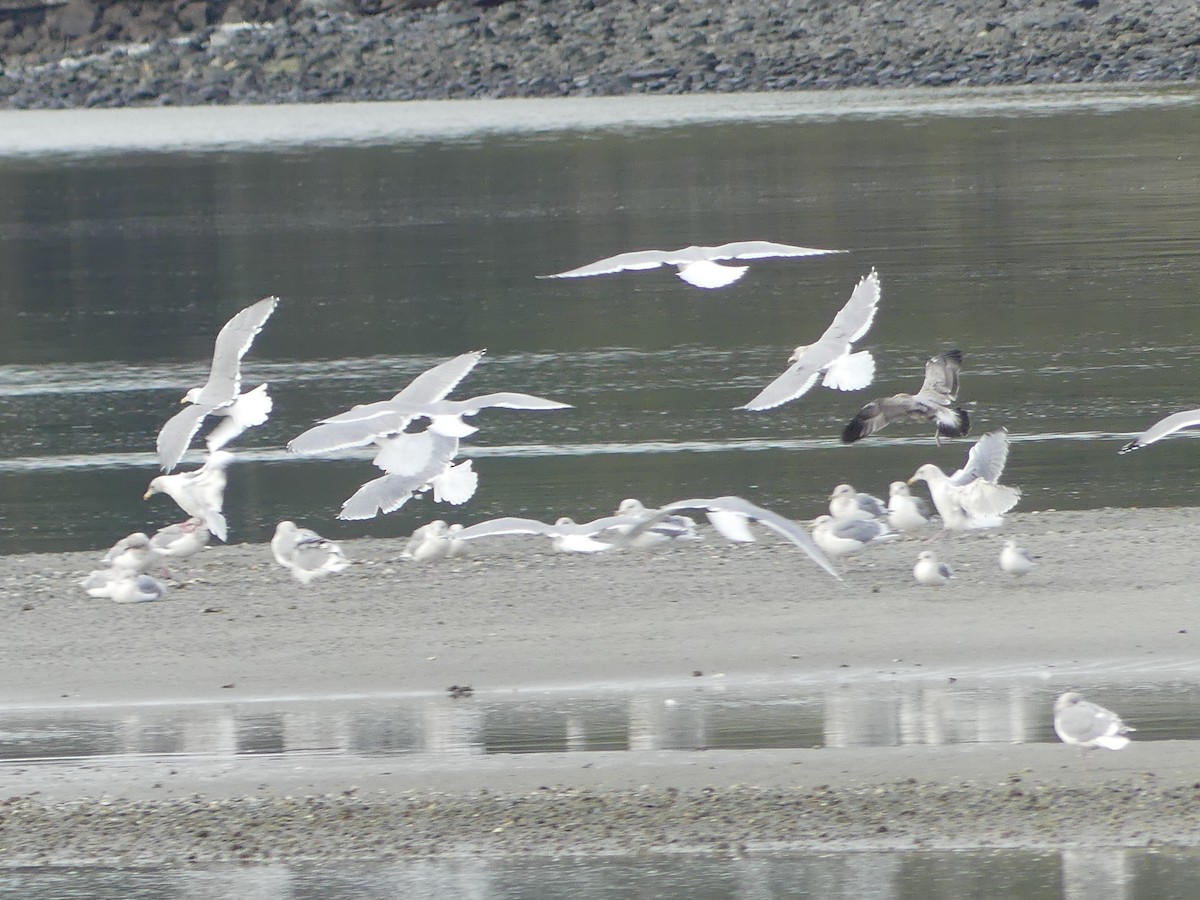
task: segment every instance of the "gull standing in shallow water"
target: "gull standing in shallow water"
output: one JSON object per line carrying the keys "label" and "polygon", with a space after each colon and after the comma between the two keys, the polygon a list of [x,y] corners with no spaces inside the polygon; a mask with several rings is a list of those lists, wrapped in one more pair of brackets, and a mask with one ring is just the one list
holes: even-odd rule
{"label": "gull standing in shallow water", "polygon": [[926,364],[923,384],[916,395],[901,393],[885,398],[880,398],[864,406],[844,429],[842,439],[843,443],[851,443],[883,429],[893,422],[910,419],[930,422],[936,426],[935,437],[940,444],[940,438],[965,436],[969,431],[970,419],[966,409],[951,407],[957,397],[962,356],[960,350],[949,350],[929,359]]}
{"label": "gull standing in shallow water", "polygon": [[720,265],[721,260],[749,260],[777,257],[805,257],[847,252],[846,251],[809,248],[764,241],[743,241],[714,246],[692,246],[673,251],[647,250],[626,252],[563,272],[537,277],[544,278],[573,278],[617,273],[624,271],[653,269],[663,265],[677,266],[677,276],[693,286],[709,289],[724,287],[736,281],[744,275],[748,267]]}
{"label": "gull standing in shallow water", "polygon": [[939,562],[935,554],[931,551],[926,550],[919,553],[917,561],[913,568],[913,576],[918,583],[925,586],[942,586],[948,583],[950,579],[954,577],[952,571],[946,564]]}
{"label": "gull standing in shallow water", "polygon": [[625,531],[621,538],[622,544],[629,545],[658,522],[688,510],[703,511],[714,528],[728,540],[741,543],[755,542],[755,538],[749,527],[751,523],[757,523],[775,532],[804,551],[811,559],[836,579],[842,580],[841,576],[822,550],[799,524],[779,514],[736,496],[726,496],[708,499],[693,499],[677,501],[648,512],[632,529]]}
{"label": "gull standing in shallow water", "polygon": [[1103,707],[1085,700],[1077,692],[1068,692],[1059,696],[1054,705],[1053,727],[1062,742],[1090,748],[1097,747],[1119,751],[1131,741],[1125,735],[1136,730],[1125,724],[1117,714]]}
{"label": "gull standing in shallow water", "polygon": [[271,550],[277,562],[290,570],[295,578],[306,585],[316,578],[326,574],[339,572],[348,567],[349,563],[337,543],[327,539],[308,529],[297,527],[294,522],[285,520],[278,524],[271,542]]}
{"label": "gull standing in shallow water", "polygon": [[223,417],[223,421],[210,433],[206,441],[209,452],[219,450],[248,428],[265,422],[273,405],[264,384],[243,394],[239,393],[241,381],[240,366],[243,357],[279,302],[277,297],[268,297],[239,312],[224,325],[217,336],[208,380],[203,386],[190,389],[181,401],[192,405],[173,416],[161,429],[157,439],[157,449],[162,470],[168,473],[177,465],[206,417],[211,414]]}
{"label": "gull standing in shallow water", "polygon": [[873,270],[858,283],[849,299],[820,338],[814,343],[797,347],[789,358],[790,366],[740,409],[756,411],[771,409],[805,394],[824,372],[823,385],[834,390],[849,391],[862,389],[871,383],[875,372],[875,361],[869,351],[850,352],[853,343],[861,339],[869,329],[875,316],[880,295],[880,285],[877,273]]}
{"label": "gull standing in shallow water", "polygon": [[1002,428],[980,438],[970,450],[964,466],[949,477],[935,464],[921,465],[909,480],[910,484],[922,480],[927,483],[934,505],[942,519],[944,530],[956,530],[998,527],[1004,514],[1016,505],[1020,497],[1020,490],[997,483],[1007,461],[1009,443],[1007,430]]}
{"label": "gull standing in shallow water", "polygon": [[1156,423],[1136,438],[1120,448],[1118,453],[1123,454],[1145,447],[1180,430],[1200,425],[1200,408],[1176,413],[1168,416]]}

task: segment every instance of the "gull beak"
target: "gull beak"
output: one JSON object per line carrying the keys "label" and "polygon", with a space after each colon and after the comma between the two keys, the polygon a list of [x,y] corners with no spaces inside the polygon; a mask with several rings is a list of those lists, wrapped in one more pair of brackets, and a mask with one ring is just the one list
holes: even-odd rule
{"label": "gull beak", "polygon": [[179,402],[180,406],[188,403],[186,396],[182,398],[181,398]]}
{"label": "gull beak", "polygon": [[143,495],[142,500],[147,500],[153,495],[153,491],[147,490]]}
{"label": "gull beak", "polygon": [[914,485],[918,479],[917,479],[915,475],[914,476],[908,479],[907,482],[908,485]]}

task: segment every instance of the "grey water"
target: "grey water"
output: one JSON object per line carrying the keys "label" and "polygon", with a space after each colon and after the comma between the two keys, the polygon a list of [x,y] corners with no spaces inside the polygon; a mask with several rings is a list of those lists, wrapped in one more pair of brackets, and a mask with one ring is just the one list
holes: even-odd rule
{"label": "grey water", "polygon": [[[280,518],[297,519],[334,537],[403,535],[433,517],[468,523],[499,514],[586,517],[610,511],[626,495],[652,502],[736,493],[795,518],[813,517],[839,481],[878,493],[928,460],[950,469],[962,463],[970,440],[936,446],[924,428],[899,426],[851,448],[837,442],[843,424],[869,398],[918,386],[925,358],[944,347],[961,347],[965,361],[960,400],[972,411],[975,435],[1005,425],[1015,441],[1005,480],[1025,490],[1019,510],[1192,505],[1200,501],[1194,440],[1185,435],[1125,457],[1116,448],[1167,412],[1200,405],[1200,162],[1200,95],[1178,91],[1104,95],[1104,103],[1070,91],[1022,95],[948,94],[945,105],[908,92],[809,98],[790,116],[785,105],[741,121],[721,97],[708,124],[695,109],[676,121],[667,97],[612,127],[590,128],[582,107],[502,107],[453,105],[438,114],[457,127],[332,144],[272,143],[190,151],[165,139],[161,149],[78,150],[72,136],[102,123],[115,132],[134,120],[71,115],[4,122],[39,122],[40,152],[4,157],[0,174],[0,553],[91,549],[182,517],[167,498],[140,499],[155,470],[154,437],[186,389],[204,380],[216,330],[237,310],[270,293],[283,301],[243,363],[246,385],[269,382],[276,404],[270,422],[240,439],[225,503],[234,542],[264,540]],[[418,498],[391,516],[360,524],[335,521],[341,502],[375,473],[367,455],[298,460],[283,447],[316,419],[392,394],[426,366],[477,347],[489,352],[455,397],[505,389],[544,394],[574,405],[560,413],[485,412],[460,455],[475,459],[481,487],[468,506],[452,510]],[[876,383],[846,395],[818,388],[797,402],[762,415],[734,410],[783,369],[793,347],[816,338],[871,266],[883,279],[881,313],[861,345],[878,357]],[[577,281],[535,278],[627,249],[709,244],[746,237],[850,250],[844,256],[755,262],[743,280],[720,292],[694,290],[665,269]],[[291,114],[294,126],[319,117],[311,108]],[[219,144],[221,119],[200,117]],[[263,121],[289,121],[288,110],[267,110]]]}
{"label": "grey water", "polygon": [[482,858],[339,864],[331,866],[277,864],[168,871],[96,870],[92,869],[20,870],[0,873],[0,896],[36,900],[179,898],[235,896],[252,900],[353,900],[400,897],[478,898],[519,898],[531,900],[571,896],[594,900],[665,897],[713,900],[785,897],[893,900],[980,897],[1064,900],[1104,897],[1116,900],[1158,900],[1193,897],[1200,870],[1200,852],[1106,849],[1049,851],[911,851],[844,853],[771,853],[716,859],[690,857],[622,858]]}
{"label": "grey water", "polygon": [[[255,758],[286,758],[401,759],[418,764],[452,756],[546,753],[844,748],[848,747],[1057,742],[1050,718],[1055,696],[1073,685],[1040,679],[998,679],[964,686],[948,679],[811,685],[725,686],[720,678],[699,678],[695,685],[562,691],[487,692],[483,694],[315,698],[218,703],[109,705],[5,710],[0,716],[0,773],[12,779],[27,764],[146,757],[205,760],[234,757],[251,766]],[[1086,695],[1119,712],[1141,742],[1165,740],[1200,741],[1200,700],[1191,681],[1089,683]]]}

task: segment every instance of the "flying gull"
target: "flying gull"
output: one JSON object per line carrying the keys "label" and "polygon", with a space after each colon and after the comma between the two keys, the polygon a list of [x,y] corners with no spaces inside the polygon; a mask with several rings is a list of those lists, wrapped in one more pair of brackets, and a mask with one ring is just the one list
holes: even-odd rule
{"label": "flying gull", "polygon": [[1123,723],[1118,715],[1103,707],[1085,700],[1077,692],[1068,692],[1059,696],[1055,702],[1053,724],[1055,732],[1063,743],[1079,745],[1088,748],[1099,747],[1112,750],[1120,750],[1131,741],[1125,734],[1136,730]]}
{"label": "flying gull", "polygon": [[157,476],[149,484],[142,498],[147,500],[155,494],[164,493],[171,497],[185,513],[202,521],[209,531],[223,541],[227,540],[227,524],[222,512],[224,492],[226,485],[225,469],[233,459],[233,454],[227,451],[217,451],[210,454],[206,462],[201,468],[188,472]]}
{"label": "flying gull", "polygon": [[678,277],[697,287],[709,289],[724,287],[736,281],[744,275],[748,267],[721,265],[720,260],[750,260],[775,257],[805,257],[847,252],[801,247],[765,241],[741,241],[711,247],[692,246],[673,251],[649,250],[626,252],[566,271],[539,277],[544,278],[573,278],[617,273],[624,271],[653,269],[663,265],[672,265],[678,268]]}
{"label": "flying gull", "polygon": [[1176,413],[1168,416],[1153,425],[1138,437],[1121,447],[1118,453],[1123,454],[1145,447],[1180,430],[1200,425],[1200,408]]}
{"label": "flying gull", "polygon": [[938,561],[936,555],[931,551],[927,550],[919,553],[917,561],[913,568],[913,576],[918,583],[925,586],[942,586],[948,583],[950,579],[954,577],[950,567]]}
{"label": "flying gull", "polygon": [[552,525],[534,519],[515,517],[503,517],[479,523],[463,529],[456,534],[456,540],[467,541],[485,537],[512,535],[536,535],[550,537],[555,549],[561,552],[582,553],[593,553],[613,549],[615,543],[597,540],[595,536],[614,528],[631,524],[632,516],[607,516],[585,523],[577,523],[569,517],[560,517]]}
{"label": "flying gull", "polygon": [[327,539],[308,529],[297,527],[294,522],[286,520],[278,524],[271,542],[272,554],[279,564],[289,569],[295,578],[306,585],[316,578],[326,574],[339,572],[348,567],[349,563],[337,543]]}
{"label": "flying gull", "polygon": [[622,543],[632,543],[640,534],[654,526],[657,522],[690,510],[704,512],[712,526],[726,539],[735,542],[752,542],[756,540],[749,526],[752,522],[767,527],[798,547],[823,569],[838,580],[842,580],[834,566],[801,525],[783,516],[734,495],[714,498],[681,500],[666,505],[645,515],[635,527],[621,535]]}
{"label": "flying gull", "polygon": [[206,417],[213,414],[224,418],[209,435],[205,442],[210,451],[219,450],[248,428],[265,422],[273,405],[264,384],[243,394],[239,393],[241,381],[240,363],[278,303],[278,297],[268,297],[244,309],[231,318],[218,333],[208,380],[203,386],[190,389],[181,401],[192,405],[173,416],[160,430],[157,440],[157,451],[163,472],[171,472],[179,462]]}
{"label": "flying gull", "polygon": [[923,479],[927,484],[934,504],[942,519],[944,529],[955,530],[996,527],[1001,524],[1003,515],[1019,502],[1020,490],[998,483],[1007,461],[1009,442],[1007,430],[1003,428],[982,436],[971,448],[964,467],[948,477],[937,465],[927,463],[919,467],[909,480],[910,484]]}
{"label": "flying gull", "polygon": [[842,391],[860,390],[870,384],[875,374],[875,361],[869,351],[850,352],[853,343],[861,339],[869,329],[875,316],[880,295],[880,285],[877,273],[873,270],[858,283],[846,305],[836,314],[832,323],[815,343],[798,346],[789,358],[790,366],[742,408],[757,411],[771,409],[805,394],[824,372],[822,383],[825,387]]}
{"label": "flying gull", "polygon": [[[679,515],[669,515],[655,521],[650,527],[639,532],[632,540],[630,545],[637,548],[648,548],[676,541],[694,541],[700,539],[695,520],[689,516]],[[634,518],[632,525],[617,527],[618,532],[628,533],[642,521],[640,520],[655,511],[646,507],[640,500],[633,498],[623,499],[614,514],[618,516],[629,516]]]}
{"label": "flying gull", "polygon": [[877,399],[863,407],[845,428],[842,437],[843,443],[852,443],[884,428],[894,422],[907,419],[927,421],[936,426],[935,438],[964,436],[969,432],[970,420],[966,409],[951,407],[958,394],[959,373],[962,359],[960,350],[949,350],[931,358],[926,364],[924,382],[916,395],[900,393],[890,397]]}

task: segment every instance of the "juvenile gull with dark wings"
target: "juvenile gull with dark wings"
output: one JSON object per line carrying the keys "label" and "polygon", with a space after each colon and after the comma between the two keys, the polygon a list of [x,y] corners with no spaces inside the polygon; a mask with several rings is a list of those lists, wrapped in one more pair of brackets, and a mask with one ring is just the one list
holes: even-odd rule
{"label": "juvenile gull with dark wings", "polygon": [[850,298],[818,340],[811,344],[798,346],[789,358],[790,366],[742,408],[757,411],[773,408],[801,396],[811,388],[819,376],[824,373],[823,385],[832,389],[845,391],[861,389],[869,385],[874,376],[875,364],[869,351],[850,352],[852,344],[862,338],[869,329],[875,316],[880,295],[879,276],[873,268],[856,286]]}
{"label": "juvenile gull with dark wings", "polygon": [[899,393],[891,397],[878,399],[864,406],[845,428],[842,437],[842,442],[851,443],[876,432],[897,421],[908,419],[927,421],[936,426],[936,438],[965,436],[969,432],[970,420],[967,410],[951,406],[957,397],[962,354],[956,349],[938,354],[926,363],[924,381],[918,394]]}
{"label": "juvenile gull with dark wings", "polygon": [[652,269],[664,265],[675,265],[678,269],[678,277],[697,287],[709,289],[723,287],[733,283],[744,275],[748,267],[720,265],[719,260],[748,260],[775,257],[802,257],[824,255],[846,251],[809,248],[764,241],[743,241],[714,246],[693,246],[671,251],[653,249],[623,253],[567,271],[539,277],[544,278],[574,278],[617,273],[623,271]]}

